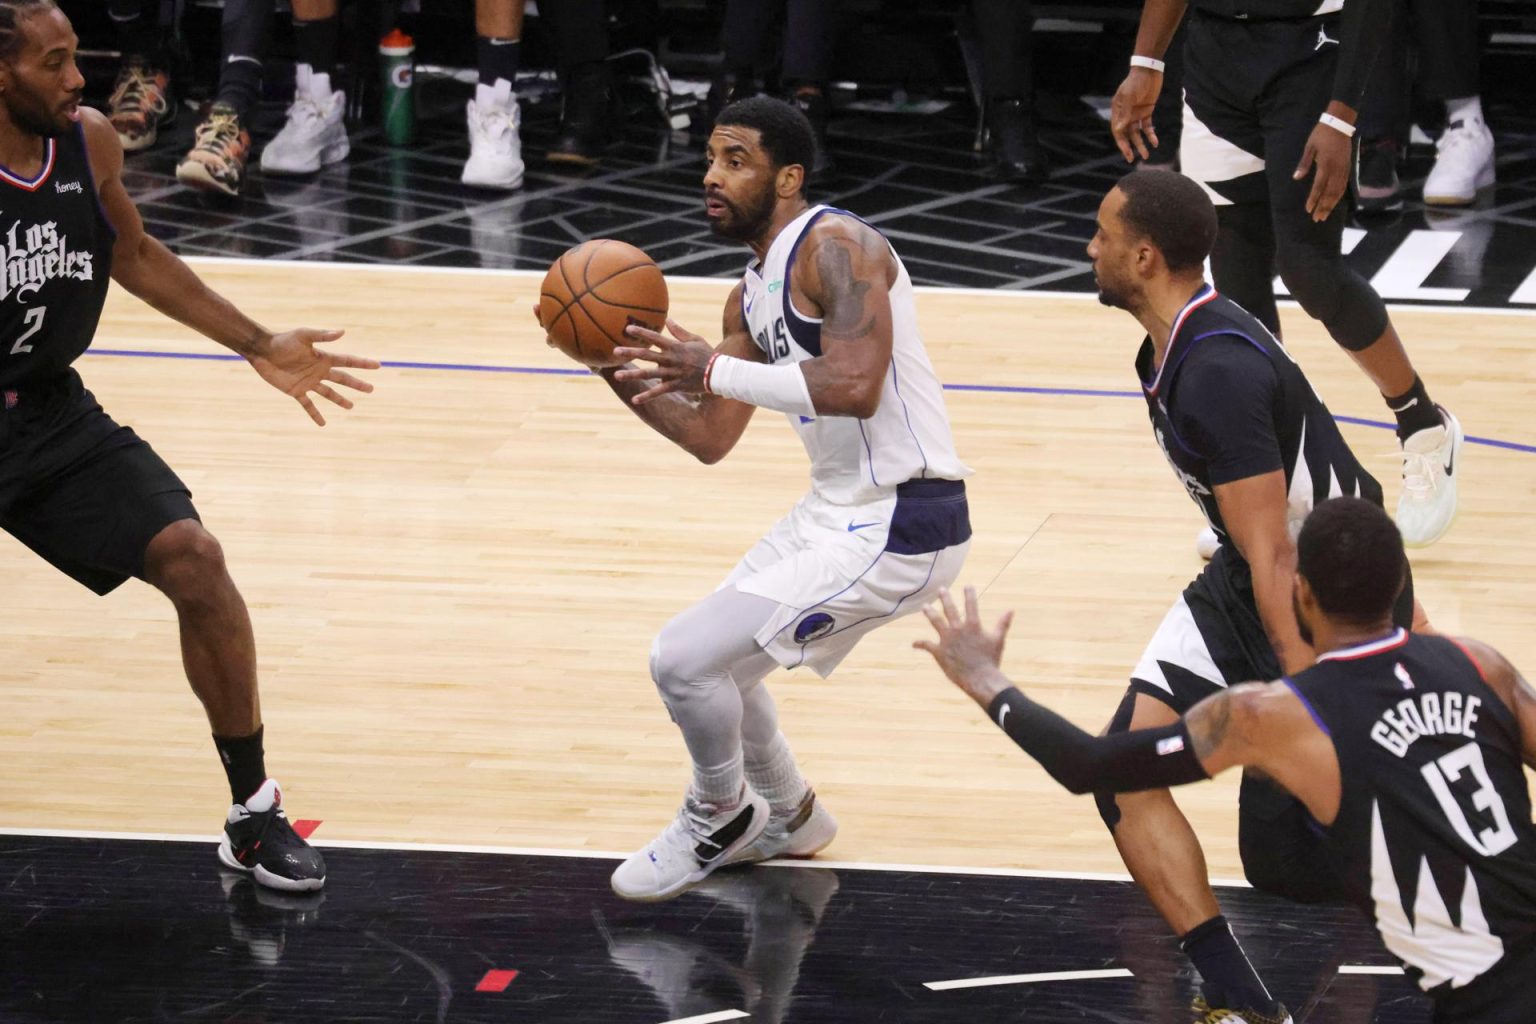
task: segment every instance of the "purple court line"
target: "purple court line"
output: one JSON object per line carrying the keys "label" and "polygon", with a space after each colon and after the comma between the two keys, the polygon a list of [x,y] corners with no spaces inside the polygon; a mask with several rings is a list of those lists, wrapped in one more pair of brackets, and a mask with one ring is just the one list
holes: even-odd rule
{"label": "purple court line", "polygon": [[[381,361],[382,368],[536,375],[575,376],[589,376],[591,371],[580,369],[529,367],[488,364],[467,364],[403,361]],[[948,391],[1078,397],[1141,398],[1141,391],[970,384],[945,384],[943,389]],[[122,357],[178,359],[213,361],[237,361],[245,358],[236,354],[149,351],[143,350],[90,348],[86,355]],[[1466,441],[1474,444],[1536,455],[1536,445],[1468,435]],[[1395,429],[1395,424],[1352,416],[1336,415],[1335,419],[1340,422],[1383,429]]]}

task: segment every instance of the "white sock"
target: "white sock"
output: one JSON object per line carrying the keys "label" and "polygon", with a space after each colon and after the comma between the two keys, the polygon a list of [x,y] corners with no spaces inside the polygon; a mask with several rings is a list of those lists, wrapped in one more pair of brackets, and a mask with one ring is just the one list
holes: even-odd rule
{"label": "white sock", "polygon": [[754,789],[768,801],[773,812],[777,814],[788,813],[798,808],[809,786],[799,770],[783,734],[779,731],[765,749],[753,749],[753,759],[745,765],[745,774]]}
{"label": "white sock", "polygon": [[512,94],[512,83],[504,79],[497,79],[493,86],[477,82],[475,100],[477,107],[484,109],[493,108],[505,111],[510,109],[515,100]]}
{"label": "white sock", "polygon": [[1485,124],[1479,96],[1474,95],[1469,97],[1446,100],[1447,117],[1450,124],[1460,120],[1465,124],[1475,121]]}
{"label": "white sock", "polygon": [[732,760],[717,766],[705,766],[694,763],[692,793],[699,802],[711,805],[720,810],[732,810],[740,801],[743,788],[743,762],[739,753]]}

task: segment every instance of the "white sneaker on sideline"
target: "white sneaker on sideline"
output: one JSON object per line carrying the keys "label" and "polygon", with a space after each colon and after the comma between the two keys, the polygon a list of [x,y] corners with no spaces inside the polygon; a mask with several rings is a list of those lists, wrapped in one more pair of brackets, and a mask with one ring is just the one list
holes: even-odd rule
{"label": "white sneaker on sideline", "polygon": [[314,74],[308,66],[300,65],[297,71],[295,97],[287,113],[287,121],[281,130],[267,145],[261,154],[260,165],[264,173],[300,175],[317,173],[323,166],[342,161],[351,150],[345,124],[346,97],[344,92],[331,89],[330,74]]}
{"label": "white sneaker on sideline", "polygon": [[691,790],[674,820],[654,840],[625,860],[610,877],[614,893],[626,899],[645,902],[667,900],[691,888],[762,836],[771,815],[768,801],[744,784],[742,799],[731,810],[719,811],[714,806],[697,801]]}
{"label": "white sneaker on sideline", "polygon": [[1495,184],[1494,139],[1486,124],[1480,118],[1463,118],[1452,122],[1446,127],[1437,143],[1436,161],[1425,182],[1423,189],[1424,203],[1432,205],[1464,205],[1472,203],[1478,190]]}
{"label": "white sneaker on sideline", "polygon": [[512,190],[522,185],[525,165],[521,156],[520,125],[520,108],[508,82],[502,80],[493,88],[482,85],[477,87],[476,98],[467,103],[467,119],[470,142],[470,154],[460,178],[464,184],[478,187]]}
{"label": "white sneaker on sideline", "polygon": [[1457,512],[1457,477],[1465,435],[1459,421],[1443,407],[1437,406],[1442,418],[1442,425],[1413,433],[1402,444],[1403,484],[1395,520],[1407,547],[1421,547],[1433,544],[1442,537],[1452,524]]}
{"label": "white sneaker on sideline", "polygon": [[810,858],[830,844],[837,834],[837,822],[816,797],[813,790],[808,789],[799,806],[792,812],[783,814],[771,813],[766,826],[758,839],[731,857],[728,864],[754,863],[779,857],[796,858]]}

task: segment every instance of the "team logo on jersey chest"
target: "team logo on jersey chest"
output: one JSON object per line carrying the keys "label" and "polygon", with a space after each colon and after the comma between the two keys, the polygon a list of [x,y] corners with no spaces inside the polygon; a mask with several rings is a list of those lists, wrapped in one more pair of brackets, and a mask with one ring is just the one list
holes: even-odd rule
{"label": "team logo on jersey chest", "polygon": [[93,255],[87,251],[71,251],[66,236],[59,234],[56,222],[51,221],[24,227],[18,219],[13,223],[0,241],[0,301],[11,297],[26,298],[51,280],[66,278],[85,281],[94,280]]}

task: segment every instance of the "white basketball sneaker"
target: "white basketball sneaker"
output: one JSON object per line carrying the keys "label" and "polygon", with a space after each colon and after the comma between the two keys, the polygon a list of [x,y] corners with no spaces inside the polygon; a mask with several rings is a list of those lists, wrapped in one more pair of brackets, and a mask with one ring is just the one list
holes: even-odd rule
{"label": "white basketball sneaker", "polygon": [[322,167],[345,159],[350,151],[345,122],[346,97],[344,91],[332,90],[329,73],[314,74],[307,65],[299,65],[297,72],[295,98],[287,113],[287,120],[283,128],[268,144],[261,154],[260,165],[264,173],[299,175],[317,173]]}
{"label": "white basketball sneaker", "polygon": [[1464,205],[1472,203],[1478,190],[1493,185],[1495,180],[1494,138],[1481,118],[1469,117],[1450,122],[1438,140],[1436,161],[1424,184],[1423,197],[1427,205]]}
{"label": "white basketball sneaker", "polygon": [[800,804],[791,812],[783,814],[772,813],[765,828],[756,841],[745,847],[732,857],[728,863],[753,863],[778,857],[809,858],[831,844],[837,833],[837,822],[816,797],[813,790],[808,789]]}
{"label": "white basketball sneaker", "polygon": [[1454,520],[1457,509],[1457,477],[1465,436],[1459,421],[1443,407],[1437,406],[1442,418],[1442,425],[1413,433],[1403,442],[1401,455],[1403,460],[1403,485],[1395,520],[1407,547],[1421,547],[1431,545],[1443,536]]}
{"label": "white basketball sneaker", "polygon": [[690,790],[675,819],[653,841],[624,861],[611,876],[612,890],[622,898],[645,902],[667,900],[691,888],[762,836],[771,815],[767,801],[745,784],[741,801],[731,809],[723,811],[698,801]]}
{"label": "white basketball sneaker", "polygon": [[478,187],[511,190],[521,187],[525,166],[521,156],[520,125],[520,108],[508,82],[501,80],[494,88],[482,85],[477,87],[476,97],[467,104],[467,119],[470,142],[470,154],[460,177],[464,184]]}

